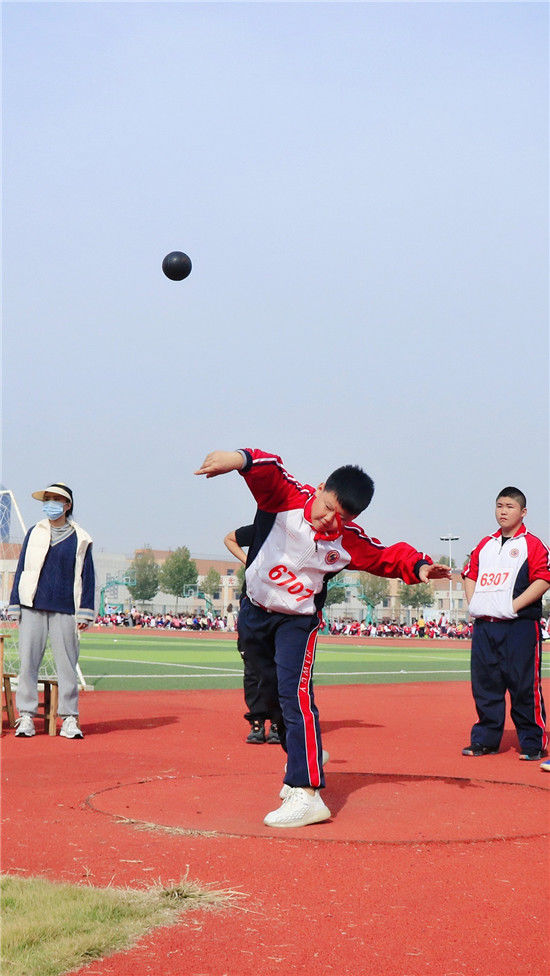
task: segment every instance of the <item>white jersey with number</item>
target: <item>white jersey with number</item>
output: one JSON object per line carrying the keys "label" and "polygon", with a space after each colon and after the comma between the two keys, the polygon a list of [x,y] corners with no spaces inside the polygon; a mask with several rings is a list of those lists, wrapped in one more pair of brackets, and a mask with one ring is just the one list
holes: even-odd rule
{"label": "white jersey with number", "polygon": [[276,514],[268,538],[246,571],[247,596],[254,602],[268,610],[284,613],[311,613],[315,612],[314,597],[322,590],[327,572],[337,573],[349,564],[351,556],[342,546],[342,539],[331,541],[315,540],[312,528],[305,518],[302,508]]}
{"label": "white jersey with number", "polygon": [[[470,615],[475,618],[492,617],[503,620],[514,619],[519,615],[512,608],[513,601],[536,579],[550,580],[550,567],[548,547],[522,526],[513,538],[503,539],[500,531],[489,537],[485,537],[473,551],[462,575],[475,581],[475,590],[469,605]],[[540,619],[541,608],[540,600],[520,611],[519,616]]]}
{"label": "white jersey with number", "polygon": [[525,537],[521,537],[513,546],[509,543],[502,545],[500,539],[491,539],[479,554],[479,570],[474,593],[469,606],[470,615],[474,617],[490,616],[502,619],[514,619],[517,615],[512,608],[514,588],[518,573],[527,556],[527,547]]}

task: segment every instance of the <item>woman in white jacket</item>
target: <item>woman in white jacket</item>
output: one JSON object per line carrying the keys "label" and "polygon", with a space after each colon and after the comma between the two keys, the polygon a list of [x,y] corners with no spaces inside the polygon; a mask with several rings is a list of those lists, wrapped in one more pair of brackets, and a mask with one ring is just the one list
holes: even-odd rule
{"label": "woman in white jacket", "polygon": [[44,518],[29,530],[24,540],[13,584],[9,610],[10,616],[19,620],[19,654],[21,664],[16,698],[19,715],[15,736],[28,737],[35,735],[33,716],[37,713],[38,701],[37,681],[39,669],[49,636],[56,666],[59,689],[59,715],[64,718],[60,735],[66,738],[83,738],[78,722],[78,677],[76,668],[79,654],[78,630],[85,629],[94,618],[94,601],[95,579],[92,555],[92,538],[72,519],[73,493],[65,484],[58,482],[33,493],[32,497],[43,502]]}

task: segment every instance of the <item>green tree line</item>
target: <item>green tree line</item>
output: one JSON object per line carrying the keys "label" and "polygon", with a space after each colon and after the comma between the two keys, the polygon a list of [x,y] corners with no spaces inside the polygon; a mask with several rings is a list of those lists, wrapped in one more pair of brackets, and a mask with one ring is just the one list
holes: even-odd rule
{"label": "green tree line", "polygon": [[[197,584],[198,574],[196,564],[190,557],[190,553],[187,547],[183,546],[171,552],[160,568],[155,561],[152,551],[147,549],[135,556],[130,565],[129,570],[135,574],[135,584],[126,586],[135,602],[141,602],[153,599],[160,590],[173,595],[177,599],[183,596],[185,587]],[[219,587],[220,579],[217,573]]]}

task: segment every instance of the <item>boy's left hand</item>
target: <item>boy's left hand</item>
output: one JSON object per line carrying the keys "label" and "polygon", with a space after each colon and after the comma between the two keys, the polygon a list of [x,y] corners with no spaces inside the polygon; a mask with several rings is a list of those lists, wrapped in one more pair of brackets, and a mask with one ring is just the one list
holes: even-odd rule
{"label": "boy's left hand", "polygon": [[451,579],[451,571],[449,567],[443,564],[436,564],[431,565],[423,564],[418,572],[421,583],[425,583],[432,579],[442,579],[444,578]]}

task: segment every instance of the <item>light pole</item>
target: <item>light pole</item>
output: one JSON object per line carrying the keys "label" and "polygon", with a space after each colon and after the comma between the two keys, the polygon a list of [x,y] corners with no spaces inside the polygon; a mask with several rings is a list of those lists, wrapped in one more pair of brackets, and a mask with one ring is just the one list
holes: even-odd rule
{"label": "light pole", "polygon": [[452,614],[453,610],[452,603],[452,542],[458,541],[459,537],[452,535],[448,535],[446,536],[440,537],[440,541],[447,541],[449,544],[449,567],[451,571],[451,576],[449,582],[449,625],[452,620]]}

